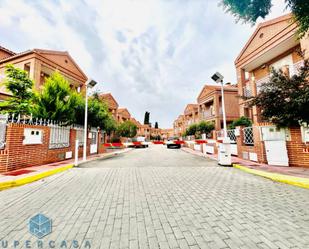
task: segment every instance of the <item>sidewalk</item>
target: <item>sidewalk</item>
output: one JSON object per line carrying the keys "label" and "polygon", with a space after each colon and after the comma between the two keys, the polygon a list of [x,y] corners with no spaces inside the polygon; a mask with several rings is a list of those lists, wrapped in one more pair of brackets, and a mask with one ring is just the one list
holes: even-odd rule
{"label": "sidewalk", "polygon": [[[260,176],[270,179],[274,181],[282,182],[288,184],[305,188],[309,188],[309,168],[295,167],[286,167],[269,165],[265,164],[261,164],[254,162],[241,159],[237,157],[232,156],[232,161],[233,167],[237,168],[246,172]],[[217,155],[204,154],[201,152],[193,150],[189,148],[183,147],[182,150],[189,153],[199,156],[212,159],[217,161]]]}
{"label": "sidewalk", "polygon": [[[31,182],[36,181],[51,175],[59,173],[74,167],[74,159],[71,159],[63,161],[37,166],[28,167],[13,171],[0,174],[0,191],[9,188],[23,185]],[[99,159],[109,158],[119,154],[127,152],[133,149],[128,148],[124,149],[115,150],[105,153],[92,155],[87,157],[87,162]],[[79,158],[79,164],[83,164],[86,162],[82,162],[82,158]]]}

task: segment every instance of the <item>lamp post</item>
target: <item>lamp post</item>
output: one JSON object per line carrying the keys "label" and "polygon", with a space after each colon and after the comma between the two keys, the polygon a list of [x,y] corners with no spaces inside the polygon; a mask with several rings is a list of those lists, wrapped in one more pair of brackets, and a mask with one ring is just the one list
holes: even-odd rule
{"label": "lamp post", "polygon": [[87,145],[87,136],[88,130],[87,132],[88,120],[88,88],[92,88],[98,83],[92,79],[88,79],[85,85],[86,86],[85,95],[86,93],[85,102],[85,111],[84,128],[84,138],[83,155],[83,161],[86,161]]}
{"label": "lamp post", "polygon": [[219,164],[221,165],[230,166],[231,164],[231,155],[230,144],[230,140],[227,134],[226,114],[225,110],[224,91],[223,79],[224,77],[218,72],[217,72],[211,77],[216,83],[220,83],[221,85],[221,92],[222,98],[221,102],[222,106],[223,124],[224,136],[222,143],[219,144],[218,161]]}
{"label": "lamp post", "polygon": [[224,77],[218,72],[217,72],[211,77],[216,83],[220,83],[221,84],[221,88],[222,102],[221,100],[222,108],[223,122],[224,138],[227,138],[227,132],[226,115],[225,108],[224,91],[223,79]]}

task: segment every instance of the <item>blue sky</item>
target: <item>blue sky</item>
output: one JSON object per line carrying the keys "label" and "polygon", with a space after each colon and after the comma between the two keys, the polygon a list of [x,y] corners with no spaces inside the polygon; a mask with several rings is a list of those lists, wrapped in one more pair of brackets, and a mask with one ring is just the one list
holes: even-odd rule
{"label": "blue sky", "polygon": [[[37,48],[68,51],[88,76],[98,81],[98,90],[102,92],[112,92],[121,107],[127,107],[133,116],[143,122],[144,111],[151,111],[150,122],[158,121],[160,127],[165,128],[172,127],[173,120],[182,113],[187,103],[194,103],[198,94],[205,83],[212,83],[210,77],[215,71],[219,71],[225,76],[225,80],[235,84],[236,78],[234,60],[252,33],[255,27],[248,24],[236,23],[233,17],[223,11],[222,7],[218,6],[219,0],[76,0],[72,1],[62,0],[43,1],[39,0],[0,0],[0,45],[17,52],[33,48]],[[283,0],[274,0],[272,12],[266,19],[276,17],[286,12]]]}

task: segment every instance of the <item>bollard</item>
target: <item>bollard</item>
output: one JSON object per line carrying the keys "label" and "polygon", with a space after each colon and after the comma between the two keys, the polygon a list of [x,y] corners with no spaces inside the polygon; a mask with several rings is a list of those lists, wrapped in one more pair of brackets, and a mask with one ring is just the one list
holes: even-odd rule
{"label": "bollard", "polygon": [[77,167],[78,165],[78,152],[79,144],[79,140],[76,140],[75,147],[75,161],[74,166]]}

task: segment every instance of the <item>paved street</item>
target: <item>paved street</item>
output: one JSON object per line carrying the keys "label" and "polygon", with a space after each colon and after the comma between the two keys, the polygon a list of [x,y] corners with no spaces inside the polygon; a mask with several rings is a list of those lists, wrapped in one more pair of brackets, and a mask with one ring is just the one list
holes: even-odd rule
{"label": "paved street", "polygon": [[270,181],[263,178],[251,175],[232,168],[218,167],[214,161],[192,155],[179,150],[167,150],[164,146],[156,145],[146,149],[137,149],[110,159],[96,161],[28,185],[0,192],[0,209],[1,213],[0,228],[1,239],[10,242],[19,239],[22,248],[26,248],[24,241],[31,240],[34,249],[37,239],[28,232],[28,219],[40,212],[53,220],[53,232],[43,238],[42,242],[54,240],[58,246],[61,241],[77,240],[82,246],[85,241],[90,241],[92,248],[131,248],[135,249],[160,248],[251,248],[309,248],[309,190]]}

